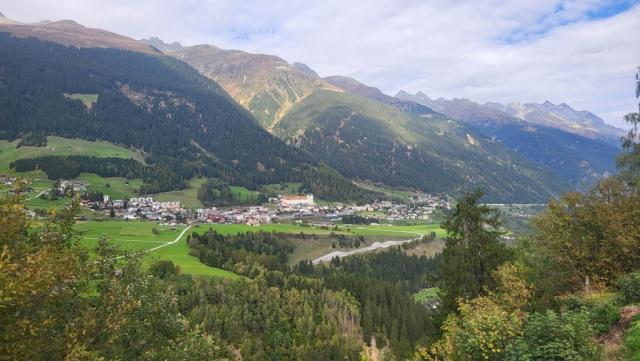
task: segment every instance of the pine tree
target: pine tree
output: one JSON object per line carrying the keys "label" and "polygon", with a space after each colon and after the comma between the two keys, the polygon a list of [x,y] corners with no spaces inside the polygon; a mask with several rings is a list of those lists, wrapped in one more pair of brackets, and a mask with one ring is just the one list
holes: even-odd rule
{"label": "pine tree", "polygon": [[494,284],[491,274],[498,266],[510,258],[510,253],[499,239],[501,235],[500,228],[501,224],[499,211],[478,203],[479,199],[483,196],[483,191],[477,191],[463,197],[458,203],[453,213],[447,216],[443,227],[447,232],[447,237],[442,257],[440,296],[442,300],[441,311],[446,314],[457,310],[456,302],[459,298],[470,299],[482,294],[487,286],[491,288]]}

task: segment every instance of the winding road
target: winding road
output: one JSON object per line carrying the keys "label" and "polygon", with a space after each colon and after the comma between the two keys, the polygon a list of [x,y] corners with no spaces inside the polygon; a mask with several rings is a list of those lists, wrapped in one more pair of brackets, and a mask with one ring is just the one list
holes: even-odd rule
{"label": "winding road", "polygon": [[[352,255],[362,253],[369,252],[378,249],[391,247],[400,245],[418,240],[422,238],[423,234],[413,232],[405,231],[401,231],[385,230],[385,232],[389,232],[409,234],[415,235],[416,237],[410,239],[404,240],[387,241],[383,242],[375,242],[369,246],[348,251],[334,251],[318,258],[312,261],[313,264],[318,264],[324,262],[330,261],[332,258],[337,257],[341,258]],[[359,227],[359,229],[365,229],[367,228]]]}

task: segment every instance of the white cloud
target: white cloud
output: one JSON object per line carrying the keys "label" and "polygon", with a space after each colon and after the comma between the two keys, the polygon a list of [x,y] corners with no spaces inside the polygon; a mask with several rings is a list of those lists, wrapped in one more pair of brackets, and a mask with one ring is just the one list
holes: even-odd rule
{"label": "white cloud", "polygon": [[620,1],[574,0],[503,1],[485,0],[452,2],[443,0],[319,1],[272,0],[222,1],[189,0],[185,1],[151,0],[132,1],[56,0],[0,0],[0,10],[7,16],[23,22],[69,18],[88,26],[104,28],[136,38],[158,36],[167,41],[179,41],[185,44],[210,43],[218,46],[279,55],[290,61],[303,61],[323,75],[341,74],[350,75],[390,93],[403,89],[410,91],[421,90],[432,96],[467,97],[477,101],[539,101],[566,102],[577,108],[593,111],[611,123],[622,127],[622,114],[638,109],[633,90],[636,67],[640,64],[640,49],[637,36],[640,32],[640,5],[604,19],[598,19],[607,8],[619,6]]}

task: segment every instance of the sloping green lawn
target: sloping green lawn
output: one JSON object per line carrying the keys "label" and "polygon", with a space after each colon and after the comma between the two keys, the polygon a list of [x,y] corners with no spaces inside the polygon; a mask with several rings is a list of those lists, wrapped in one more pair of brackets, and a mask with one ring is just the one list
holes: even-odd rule
{"label": "sloping green lawn", "polygon": [[101,157],[133,158],[140,161],[144,160],[143,155],[137,151],[122,147],[109,142],[101,141],[91,141],[73,138],[65,138],[54,136],[47,136],[47,146],[43,147],[24,146],[16,149],[19,139],[12,142],[4,140],[0,140],[0,171],[4,172],[9,170],[9,164],[13,161],[20,159],[47,156],[58,156],[81,155]]}
{"label": "sloping green lawn", "polygon": [[414,294],[413,296],[416,302],[421,303],[427,300],[437,297],[438,295],[439,288],[437,287],[434,287],[430,288],[424,289]]}
{"label": "sloping green lawn", "polygon": [[[94,248],[102,236],[108,236],[111,242],[123,250],[135,252],[142,251],[150,251],[143,259],[144,265],[149,265],[155,261],[162,260],[171,260],[174,264],[178,265],[183,273],[189,274],[233,278],[241,277],[235,273],[202,264],[197,258],[189,255],[190,250],[186,242],[187,232],[176,242],[172,244],[168,244],[176,239],[184,229],[184,226],[175,227],[163,226],[150,222],[115,220],[99,221],[86,222],[77,224],[76,229],[81,232],[81,244],[90,249]],[[151,249],[162,246],[163,247],[153,250]],[[155,227],[157,234],[152,231]]]}

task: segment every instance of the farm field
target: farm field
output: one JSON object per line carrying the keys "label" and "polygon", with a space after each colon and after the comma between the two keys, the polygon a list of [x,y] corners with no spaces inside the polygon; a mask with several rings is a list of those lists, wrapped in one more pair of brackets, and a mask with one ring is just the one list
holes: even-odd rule
{"label": "farm field", "polygon": [[[188,234],[194,232],[203,233],[211,229],[223,234],[235,234],[241,232],[256,231],[277,232],[297,234],[304,233],[310,236],[304,240],[297,240],[295,244],[296,251],[290,256],[292,265],[304,259],[313,259],[336,250],[331,247],[333,240],[323,237],[313,237],[312,235],[327,235],[333,232],[337,234],[360,235],[365,236],[367,244],[377,241],[390,240],[400,240],[414,237],[415,233],[426,234],[437,228],[437,226],[411,226],[407,227],[379,226],[369,229],[354,229],[350,233],[343,228],[338,231],[292,224],[270,224],[259,226],[250,226],[242,224],[215,224],[194,226],[184,233],[178,241],[172,244],[168,244],[176,239],[186,227],[184,226],[172,227],[151,222],[114,220],[83,222],[76,225],[76,229],[81,232],[81,244],[89,248],[96,247],[99,237],[106,235],[122,250],[134,252],[150,250],[159,246],[164,246],[150,252],[143,258],[146,265],[158,260],[170,260],[180,267],[183,273],[233,278],[239,276],[231,272],[204,265],[196,258],[188,254],[190,250],[185,240]],[[157,235],[153,233],[155,227]]]}
{"label": "farm field", "polygon": [[68,94],[70,93],[66,93],[62,94],[67,98],[69,99],[82,101],[82,102],[86,108],[90,109],[95,103],[97,103],[99,95],[98,94],[76,93]]}
{"label": "farm field", "polygon": [[118,146],[112,143],[103,141],[89,141],[81,139],[69,138],[65,138],[54,136],[47,136],[47,146],[43,147],[24,146],[16,149],[19,140],[15,140],[11,142],[4,140],[0,140],[0,171],[5,172],[9,171],[9,164],[18,159],[46,156],[61,155],[59,156],[80,155],[103,157],[132,158],[140,161],[144,161],[144,156],[140,153],[133,150]]}
{"label": "farm field", "polygon": [[197,196],[197,192],[200,185],[204,183],[207,180],[203,178],[194,178],[189,181],[189,187],[183,190],[166,192],[151,195],[155,200],[163,202],[170,201],[180,201],[183,207],[188,208],[202,208],[203,206]]}
{"label": "farm field", "polygon": [[435,232],[437,236],[442,237],[446,235],[446,232],[437,224],[427,224],[423,225],[401,226],[373,225],[368,225],[364,226],[356,225],[344,225],[339,227],[344,230],[348,229],[353,234],[366,236],[369,235],[396,235],[400,233],[404,233],[410,236],[413,235],[426,235],[432,232]]}
{"label": "farm field", "polygon": [[202,234],[211,228],[222,234],[235,234],[241,232],[253,232],[260,231],[271,232],[292,233],[297,234],[301,233],[310,234],[329,234],[332,232],[337,233],[348,234],[347,230],[334,231],[317,227],[299,225],[295,224],[273,223],[275,224],[266,224],[258,226],[253,226],[242,224],[206,224],[200,225],[193,230]]}
{"label": "farm field", "polygon": [[[144,156],[139,152],[102,141],[92,141],[52,136],[47,136],[47,146],[41,147],[24,146],[16,149],[19,140],[12,141],[0,140],[0,174],[19,176],[33,180],[30,186],[34,190],[26,194],[26,205],[30,208],[61,208],[68,200],[63,199],[48,201],[38,198],[39,193],[45,190],[50,189],[54,182],[47,179],[45,172],[37,171],[25,173],[18,173],[9,168],[11,162],[20,159],[34,157],[58,155],[62,156],[73,155],[83,155],[103,157],[133,158],[140,161],[144,161]],[[88,191],[95,191],[104,193],[115,199],[128,198],[135,195],[134,191],[143,183],[141,179],[127,180],[123,178],[104,178],[94,174],[82,173],[78,179],[86,183]],[[7,192],[11,187],[0,186],[0,192]]]}
{"label": "farm field", "polygon": [[[162,260],[170,260],[180,267],[183,273],[221,277],[234,278],[239,276],[231,272],[204,265],[196,258],[189,255],[189,248],[185,240],[189,232],[185,232],[179,240],[172,244],[168,244],[176,239],[184,229],[184,226],[172,227],[159,225],[152,222],[130,222],[119,220],[108,221],[95,221],[76,224],[76,229],[81,232],[81,244],[90,249],[96,246],[100,237],[106,235],[110,237],[110,241],[122,250],[133,252],[146,251],[159,246],[163,246],[147,254],[143,260],[144,264],[149,265],[155,261]],[[157,234],[152,233],[155,227]]]}
{"label": "farm field", "polygon": [[[194,178],[189,181],[189,187],[183,190],[166,192],[150,195],[155,199],[162,202],[171,201],[180,201],[183,207],[188,208],[203,208],[204,206],[198,198],[197,193],[199,188],[206,180],[206,178]],[[252,191],[246,188],[237,186],[230,186],[231,191],[235,194],[238,199],[242,201],[254,199],[258,196],[258,192]]]}
{"label": "farm field", "polygon": [[98,175],[89,173],[81,173],[77,179],[85,183],[87,187],[87,191],[94,192],[100,192],[111,197],[111,199],[127,199],[136,196],[136,191],[144,182],[140,179],[128,179],[120,177],[102,177]]}

